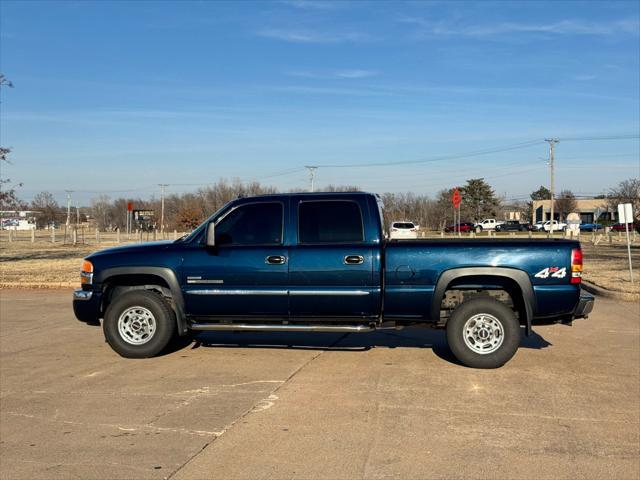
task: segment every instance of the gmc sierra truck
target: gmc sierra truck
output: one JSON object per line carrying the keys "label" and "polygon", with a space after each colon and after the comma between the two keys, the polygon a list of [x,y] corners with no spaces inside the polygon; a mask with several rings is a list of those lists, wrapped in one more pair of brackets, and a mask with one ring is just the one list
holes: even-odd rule
{"label": "gmc sierra truck", "polygon": [[496,368],[507,362],[518,350],[522,330],[528,335],[536,322],[570,324],[574,318],[586,317],[593,308],[594,297],[581,292],[582,253],[579,242],[570,240],[483,240],[477,239],[388,241],[383,231],[382,205],[376,195],[365,193],[301,193],[241,198],[228,203],[187,236],[174,241],[129,245],[96,252],[85,259],[81,270],[81,289],[75,291],[73,305],[76,318],[90,325],[102,325],[107,342],[120,355],[131,358],[152,357],[161,352],[174,337],[206,331],[371,332],[376,329],[424,326],[445,329],[449,347],[460,362],[474,368]]}

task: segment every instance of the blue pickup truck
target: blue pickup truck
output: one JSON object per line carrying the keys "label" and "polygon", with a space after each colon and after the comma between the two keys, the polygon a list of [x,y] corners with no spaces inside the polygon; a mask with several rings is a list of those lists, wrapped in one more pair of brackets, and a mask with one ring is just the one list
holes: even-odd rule
{"label": "blue pickup truck", "polygon": [[446,329],[447,342],[455,356],[465,365],[478,368],[497,368],[509,360],[518,349],[522,330],[529,335],[535,322],[570,324],[574,318],[586,317],[593,308],[593,297],[581,292],[582,254],[578,241],[562,240],[484,240],[476,239],[387,241],[384,231],[381,201],[376,195],[365,193],[302,193],[241,198],[228,203],[189,235],[175,241],[130,245],[95,252],[84,260],[81,272],[81,289],[75,291],[73,305],[76,318],[90,325],[102,325],[106,340],[118,354],[131,358],[151,357],[161,352],[176,337],[207,331],[369,332],[379,328],[398,328],[415,325]]}

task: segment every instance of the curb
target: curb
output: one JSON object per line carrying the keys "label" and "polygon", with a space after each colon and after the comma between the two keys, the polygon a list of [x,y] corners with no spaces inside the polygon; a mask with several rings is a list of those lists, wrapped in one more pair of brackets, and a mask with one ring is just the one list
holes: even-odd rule
{"label": "curb", "polygon": [[587,281],[583,279],[581,283],[581,287],[588,292],[593,294],[607,298],[621,300],[628,300],[628,294],[605,289]]}

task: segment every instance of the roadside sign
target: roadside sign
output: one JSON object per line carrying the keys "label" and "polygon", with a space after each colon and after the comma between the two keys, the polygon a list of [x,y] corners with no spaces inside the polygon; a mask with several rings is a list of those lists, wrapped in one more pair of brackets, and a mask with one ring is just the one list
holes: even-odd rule
{"label": "roadside sign", "polygon": [[452,200],[452,202],[455,208],[459,208],[459,206],[461,202],[461,195],[458,189],[456,188],[453,193]]}
{"label": "roadside sign", "polygon": [[619,223],[633,223],[633,211],[631,202],[624,204],[618,204],[618,211]]}
{"label": "roadside sign", "polygon": [[129,212],[133,211],[133,206],[134,208],[133,202],[128,202],[127,205],[127,209]]}
{"label": "roadside sign", "polygon": [[137,221],[146,221],[151,220],[154,216],[154,210],[150,210],[146,209],[148,210],[134,210],[133,213],[134,219]]}
{"label": "roadside sign", "polygon": [[625,225],[629,266],[630,282],[634,284],[633,274],[631,254],[630,246],[629,225],[631,224],[633,229],[634,222],[632,205],[630,202],[625,204],[618,204],[618,221]]}

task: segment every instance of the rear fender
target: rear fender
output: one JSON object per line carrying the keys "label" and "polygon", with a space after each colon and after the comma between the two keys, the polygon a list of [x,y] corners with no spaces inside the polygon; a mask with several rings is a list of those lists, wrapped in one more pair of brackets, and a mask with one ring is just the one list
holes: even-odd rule
{"label": "rear fender", "polygon": [[462,267],[448,270],[442,273],[437,281],[431,306],[431,319],[435,321],[439,320],[440,316],[440,308],[446,291],[449,285],[455,280],[469,276],[497,277],[510,279],[518,285],[522,294],[526,317],[525,330],[527,335],[531,335],[531,322],[536,310],[535,305],[535,297],[529,276],[526,272],[517,269],[498,267]]}

